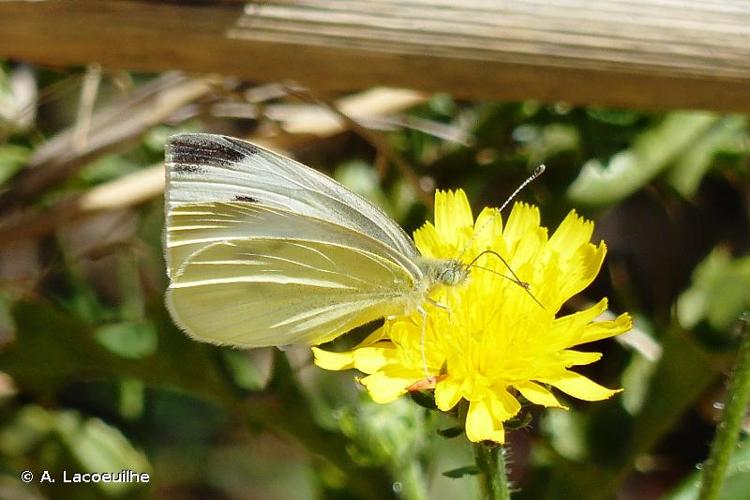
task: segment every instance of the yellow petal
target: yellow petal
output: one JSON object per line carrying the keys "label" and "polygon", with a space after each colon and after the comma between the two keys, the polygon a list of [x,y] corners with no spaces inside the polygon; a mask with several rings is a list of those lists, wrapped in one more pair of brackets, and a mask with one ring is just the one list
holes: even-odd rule
{"label": "yellow petal", "polygon": [[577,214],[575,210],[571,210],[552,235],[549,240],[549,247],[562,255],[570,255],[582,245],[589,242],[593,233],[593,223],[584,219]]}
{"label": "yellow petal", "polygon": [[489,397],[493,416],[496,420],[505,421],[516,415],[521,408],[521,406],[517,399],[510,394],[506,388],[500,387],[502,388],[493,388],[492,393],[493,397]]}
{"label": "yellow petal", "polygon": [[602,299],[595,305],[585,310],[557,318],[553,322],[549,337],[551,339],[555,339],[550,346],[556,349],[563,349],[586,342],[582,338],[586,327],[591,321],[602,313],[607,307],[607,299]]}
{"label": "yellow petal", "polygon": [[435,226],[443,237],[449,241],[457,236],[456,233],[460,231],[467,226],[473,226],[474,221],[468,199],[464,191],[460,189],[456,191],[437,191],[435,197]]}
{"label": "yellow petal", "polygon": [[461,383],[455,379],[450,377],[440,382],[439,381],[435,389],[435,401],[438,408],[442,411],[448,411],[454,407],[461,398]]}
{"label": "yellow petal", "polygon": [[515,203],[507,220],[503,234],[505,241],[511,246],[519,240],[523,240],[529,233],[539,228],[540,216],[538,209],[523,203]]}
{"label": "yellow petal", "polygon": [[353,367],[365,373],[370,374],[374,373],[390,363],[398,360],[398,351],[395,345],[389,343],[381,347],[367,347],[358,349],[354,351],[353,362]]}
{"label": "yellow petal", "polygon": [[502,422],[494,419],[490,407],[490,403],[486,400],[482,400],[470,403],[465,426],[468,439],[473,442],[478,442],[486,440],[494,441],[501,444],[505,442],[505,436]]}
{"label": "yellow petal", "polygon": [[429,221],[421,227],[414,231],[413,236],[415,245],[423,256],[434,258],[440,258],[441,256],[443,245],[441,238],[434,226]]}
{"label": "yellow petal", "polygon": [[606,399],[621,391],[608,389],[579,374],[565,370],[564,374],[554,378],[540,379],[541,382],[547,383],[576,398],[587,401],[597,401]]}
{"label": "yellow petal", "polygon": [[589,286],[599,272],[606,254],[606,245],[602,242],[598,247],[590,244],[579,246],[572,255],[561,255],[553,252],[544,270],[545,281],[558,281],[557,286],[551,290],[554,294],[556,307]]}
{"label": "yellow petal", "polygon": [[360,381],[367,389],[373,400],[377,403],[387,403],[393,401],[407,392],[408,387],[418,380],[418,377],[402,378],[391,377],[382,372],[379,372],[363,378]]}
{"label": "yellow petal", "polygon": [[514,383],[514,387],[529,401],[534,404],[542,405],[546,407],[554,407],[567,409],[565,406],[561,405],[554,395],[544,387],[531,381],[523,381],[525,382]]}
{"label": "yellow petal", "polygon": [[502,234],[503,224],[503,220],[501,215],[496,209],[485,207],[478,216],[474,225],[477,239],[481,239],[485,244],[480,246],[490,246],[495,243],[495,240],[498,240]]}
{"label": "yellow petal", "polygon": [[560,359],[562,360],[563,366],[567,367],[583,365],[589,364],[598,361],[602,356],[602,354],[597,352],[585,352],[570,350],[565,350],[560,353]]}
{"label": "yellow petal", "polygon": [[354,350],[365,347],[371,346],[387,338],[387,329],[383,326],[374,331],[355,347]]}
{"label": "yellow petal", "polygon": [[632,318],[627,313],[619,315],[615,320],[597,322],[586,325],[580,340],[580,343],[590,342],[611,337],[627,331],[632,328]]}
{"label": "yellow petal", "polygon": [[326,351],[312,346],[312,350],[314,357],[314,363],[321,368],[328,370],[337,371],[351,369],[354,367],[354,351],[338,353]]}
{"label": "yellow petal", "polygon": [[600,270],[607,252],[607,248],[603,241],[597,246],[588,244],[580,248],[578,258],[575,262],[575,266],[568,270],[563,271],[564,274],[574,274],[578,277],[574,280],[569,280],[565,291],[571,296],[575,295],[590,285],[596,277]]}

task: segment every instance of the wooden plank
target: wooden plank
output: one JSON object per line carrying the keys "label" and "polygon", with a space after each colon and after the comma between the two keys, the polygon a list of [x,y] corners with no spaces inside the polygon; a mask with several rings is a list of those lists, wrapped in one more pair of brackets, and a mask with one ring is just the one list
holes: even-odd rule
{"label": "wooden plank", "polygon": [[321,90],[350,90],[382,85],[448,92],[460,97],[511,100],[527,99],[651,109],[696,108],[730,111],[750,111],[750,1],[638,0],[548,0],[501,1],[489,0],[299,0],[261,1],[244,6],[237,1],[177,3],[128,0],[56,0],[38,1],[0,0],[0,57],[56,65],[81,64],[96,61],[109,68],[157,71],[172,69],[229,74],[256,81],[291,79]]}

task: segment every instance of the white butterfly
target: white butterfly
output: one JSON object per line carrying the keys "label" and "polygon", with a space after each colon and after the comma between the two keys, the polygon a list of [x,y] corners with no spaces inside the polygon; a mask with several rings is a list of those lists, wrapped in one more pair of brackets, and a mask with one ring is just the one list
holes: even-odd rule
{"label": "white butterfly", "polygon": [[302,342],[312,344],[324,343],[354,328],[380,318],[419,309],[435,285],[457,285],[468,277],[468,267],[457,260],[438,260],[422,257],[407,234],[378,207],[317,171],[251,143],[225,136],[206,134],[182,134],[171,137],[166,147],[166,228],[165,249],[170,285],[167,292],[167,304],[174,321],[191,336],[206,342],[246,347],[279,346]]}

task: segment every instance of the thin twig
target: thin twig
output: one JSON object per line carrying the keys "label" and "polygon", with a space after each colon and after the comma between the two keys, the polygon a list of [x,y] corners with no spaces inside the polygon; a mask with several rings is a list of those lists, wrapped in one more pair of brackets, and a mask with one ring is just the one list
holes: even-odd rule
{"label": "thin twig", "polygon": [[21,239],[38,237],[48,234],[61,224],[96,212],[134,206],[154,198],[164,191],[164,173],[162,163],[93,188],[81,195],[64,201],[43,212],[21,212],[5,218],[0,225],[0,246]]}
{"label": "thin twig", "polygon": [[383,136],[370,130],[363,126],[350,116],[339,108],[336,102],[324,96],[318,95],[310,90],[306,90],[302,93],[296,90],[290,89],[290,94],[303,98],[311,98],[320,103],[324,104],[345,122],[352,130],[372,144],[378,151],[389,159],[399,170],[404,177],[412,186],[419,198],[431,209],[433,206],[433,196],[422,188],[422,183],[420,178],[408,163],[394,150]]}
{"label": "thin twig", "polygon": [[[34,96],[27,103],[23,104],[16,109],[10,120],[11,123],[22,123],[27,122],[33,125],[34,116],[38,107],[52,100],[76,87],[83,76],[80,74],[74,74],[48,85],[38,91],[34,91]],[[12,129],[0,126],[0,143],[5,142]],[[31,69],[20,70],[31,73]]]}
{"label": "thin twig", "polygon": [[0,208],[19,205],[46,189],[53,186],[71,175],[88,162],[105,153],[124,147],[131,141],[135,140],[149,129],[165,120],[179,108],[207,94],[213,87],[216,80],[207,78],[194,79],[175,74],[168,74],[150,82],[126,97],[101,110],[97,110],[91,120],[91,132],[84,148],[80,150],[75,149],[76,126],[69,128],[38,148],[27,164],[27,168],[12,181],[10,186],[0,197]]}
{"label": "thin twig", "polygon": [[76,122],[74,126],[73,141],[74,148],[79,151],[85,149],[87,140],[91,127],[92,117],[100,83],[102,73],[100,65],[94,63],[88,66],[86,72],[80,94],[80,100],[77,112]]}
{"label": "thin twig", "polygon": [[[130,207],[147,201],[160,195],[164,188],[164,179],[163,166],[159,164],[140,171],[97,186],[82,194],[60,202],[43,211],[28,211],[12,213],[0,219],[0,246],[24,238],[43,236],[52,232],[62,223],[71,221],[99,211]],[[376,94],[371,91],[361,96],[349,96],[338,101],[357,114],[364,116],[378,116],[410,105],[419,99],[418,95],[396,90],[378,89]],[[256,136],[253,140],[273,149],[293,149],[304,143],[308,136],[326,129],[303,117],[296,123],[291,116],[288,123],[295,123],[294,128],[304,134],[293,135],[289,134],[266,137]],[[338,133],[345,129],[339,123],[336,129],[329,128],[325,131],[331,134]]]}

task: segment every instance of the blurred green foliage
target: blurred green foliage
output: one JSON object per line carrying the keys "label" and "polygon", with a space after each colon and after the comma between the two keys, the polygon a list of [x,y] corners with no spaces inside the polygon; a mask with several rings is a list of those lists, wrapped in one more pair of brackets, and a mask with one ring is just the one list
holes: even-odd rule
{"label": "blurred green foliage", "polygon": [[[327,373],[312,367],[308,350],[242,352],[193,342],[173,325],[163,305],[165,281],[161,248],[162,199],[57,226],[43,237],[4,245],[0,251],[0,460],[4,498],[452,498],[477,497],[471,449],[453,430],[460,423],[448,415],[439,415],[405,398],[389,405],[374,405],[359,389],[352,373]],[[747,117],[685,111],[662,113],[572,107],[563,104],[463,102],[439,94],[407,115],[467,140],[453,141],[421,129],[405,127],[387,133],[389,145],[422,177],[440,188],[465,188],[477,212],[484,205],[497,206],[542,161],[548,172],[518,197],[541,206],[544,223],[552,228],[573,207],[598,223],[596,239],[605,238],[610,253],[600,278],[569,307],[574,308],[607,294],[612,312],[632,312],[640,332],[658,347],[656,357],[646,357],[639,342],[603,342],[593,347],[606,356],[584,372],[607,386],[625,388],[623,395],[599,404],[565,400],[571,411],[527,409],[534,421],[510,434],[511,476],[521,498],[674,498],[694,498],[695,466],[705,458],[726,368],[731,365],[738,316],[750,307],[749,215],[750,139]],[[302,158],[379,204],[411,231],[431,216],[411,185],[391,166],[375,168],[379,154],[361,138],[350,133],[299,152]],[[224,118],[192,118],[146,130],[138,142],[99,155],[53,188],[22,202],[26,209],[43,210],[63,198],[159,162],[165,138],[176,131],[205,129],[245,135],[249,124]],[[1,113],[0,186],[10,194],[29,157],[62,125],[75,127],[76,95],[63,95],[38,107],[36,120],[24,125],[10,112]],[[149,484],[72,485],[18,481],[20,472],[103,472],[125,469],[150,473]],[[749,450],[742,448],[734,458],[725,498],[747,498]],[[15,66],[0,66],[0,107],[17,110],[9,80]],[[51,85],[69,76],[37,69],[37,81]],[[336,341],[344,347],[366,332],[358,332]],[[136,83],[151,77],[136,74]]]}

